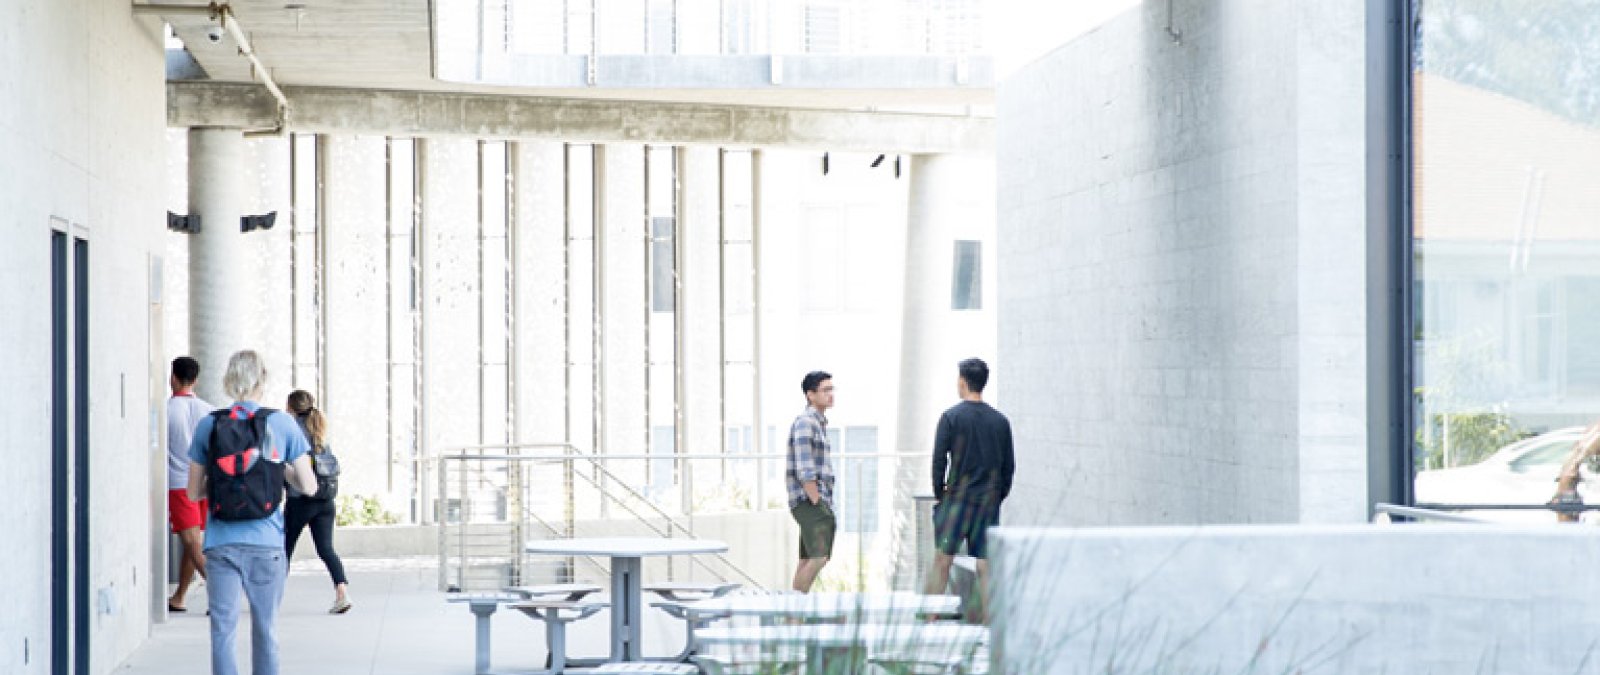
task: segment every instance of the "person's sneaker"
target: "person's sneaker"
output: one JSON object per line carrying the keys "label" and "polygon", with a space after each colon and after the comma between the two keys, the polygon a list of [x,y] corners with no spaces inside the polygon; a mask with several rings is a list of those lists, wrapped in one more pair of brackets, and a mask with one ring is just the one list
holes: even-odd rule
{"label": "person's sneaker", "polygon": [[329,610],[329,614],[342,614],[347,612],[352,608],[352,604],[347,597],[345,598],[337,598]]}

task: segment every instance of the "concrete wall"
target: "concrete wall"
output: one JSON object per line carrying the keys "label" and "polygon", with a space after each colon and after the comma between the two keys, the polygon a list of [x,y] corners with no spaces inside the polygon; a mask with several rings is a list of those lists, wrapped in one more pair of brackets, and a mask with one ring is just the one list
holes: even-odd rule
{"label": "concrete wall", "polygon": [[152,258],[162,251],[162,180],[164,117],[164,58],[159,23],[132,19],[127,4],[81,0],[21,0],[0,8],[0,153],[0,314],[0,371],[5,372],[6,392],[0,398],[0,447],[6,448],[7,512],[0,536],[11,546],[7,560],[10,582],[0,587],[0,673],[50,673],[51,609],[51,337],[50,246],[53,218],[89,242],[90,356],[89,360],[91,552],[89,582],[91,597],[91,673],[106,673],[148,635],[156,574],[151,553],[153,499],[166,485],[153,464],[161,461],[159,399],[152,394],[151,346],[151,272]]}
{"label": "concrete wall", "polygon": [[1593,653],[1600,617],[1592,602],[1600,587],[1591,568],[1600,551],[1600,536],[1588,528],[1503,529],[1489,526],[1369,526],[1353,525],[1051,530],[1004,528],[996,532],[993,576],[996,580],[993,650],[1006,673],[1201,672],[1318,673],[1600,673]]}
{"label": "concrete wall", "polygon": [[1018,481],[1005,515],[1009,522],[1078,524],[1351,521],[1365,517],[1365,385],[1363,9],[1358,3],[1231,0],[1214,3],[1177,3],[1173,22],[1182,42],[1169,38],[1165,3],[1146,3],[1027,66],[1001,84],[998,115],[1000,348],[997,374],[1018,439]]}

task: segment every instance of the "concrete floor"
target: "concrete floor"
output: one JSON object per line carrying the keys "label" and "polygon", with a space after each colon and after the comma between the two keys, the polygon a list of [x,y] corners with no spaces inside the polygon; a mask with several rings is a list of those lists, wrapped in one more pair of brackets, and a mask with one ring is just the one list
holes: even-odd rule
{"label": "concrete floor", "polygon": [[[473,671],[474,619],[464,605],[446,603],[446,595],[437,590],[437,567],[431,559],[345,560],[354,608],[345,615],[326,614],[334,593],[319,560],[297,561],[292,568],[278,622],[282,672],[295,674],[470,675]],[[151,638],[113,672],[119,675],[161,675],[209,672],[209,639],[205,587],[190,591],[187,614],[173,614],[167,623],[155,626]],[[546,651],[542,624],[504,609],[493,616],[492,666],[497,673],[525,672],[543,667]],[[682,624],[656,610],[646,614],[644,644],[647,655],[675,654],[683,645]],[[569,629],[568,653],[579,656],[601,655],[608,647],[609,614],[602,612]],[[235,647],[242,665],[248,668],[249,641],[248,618],[243,618]]]}

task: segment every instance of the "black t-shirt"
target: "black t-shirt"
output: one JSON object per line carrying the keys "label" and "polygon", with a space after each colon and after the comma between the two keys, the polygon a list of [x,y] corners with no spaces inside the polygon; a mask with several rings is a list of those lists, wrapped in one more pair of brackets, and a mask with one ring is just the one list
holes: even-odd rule
{"label": "black t-shirt", "polygon": [[1014,471],[1014,450],[1010,425],[1006,417],[987,403],[975,401],[963,401],[943,412],[937,427],[933,460],[933,487],[935,497],[973,503],[992,501],[997,503],[1009,494]]}

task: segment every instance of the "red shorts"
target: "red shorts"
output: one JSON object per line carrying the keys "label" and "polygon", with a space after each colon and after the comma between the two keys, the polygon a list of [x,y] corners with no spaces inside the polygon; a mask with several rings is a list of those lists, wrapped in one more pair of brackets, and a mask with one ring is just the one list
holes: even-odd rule
{"label": "red shorts", "polygon": [[207,500],[203,499],[197,502],[190,500],[185,489],[168,489],[168,503],[172,532],[176,533],[188,529],[196,527],[204,529],[207,509]]}

